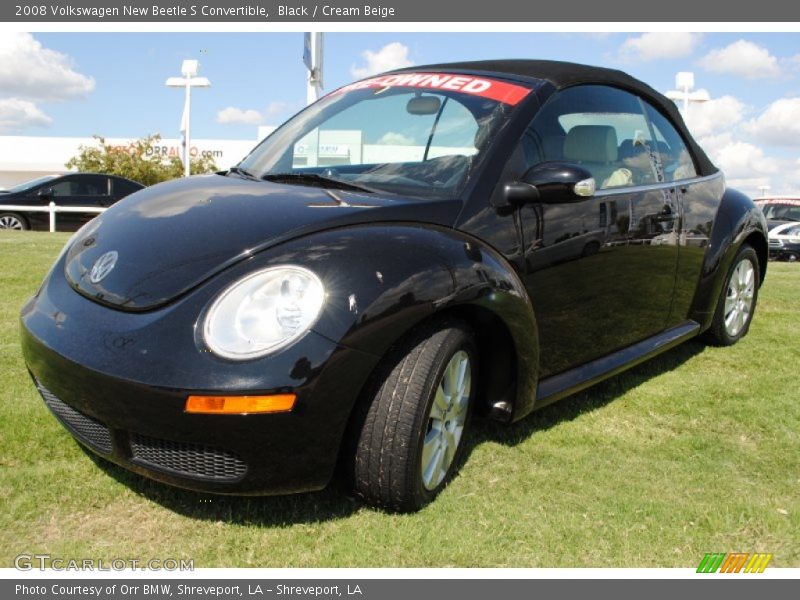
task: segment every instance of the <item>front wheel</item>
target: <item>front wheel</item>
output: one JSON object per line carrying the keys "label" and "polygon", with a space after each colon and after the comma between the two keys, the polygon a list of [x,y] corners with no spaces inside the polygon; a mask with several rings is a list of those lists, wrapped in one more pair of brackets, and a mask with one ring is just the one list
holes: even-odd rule
{"label": "front wheel", "polygon": [[711,326],[707,333],[706,338],[712,344],[723,346],[728,346],[734,344],[748,332],[756,306],[760,282],[760,264],[755,250],[750,246],[745,244],[741,247],[732,264],[721,293]]}
{"label": "front wheel", "polygon": [[0,214],[0,230],[15,230],[20,231],[29,229],[27,222],[22,216],[16,213],[4,212]]}
{"label": "front wheel", "polygon": [[435,498],[457,471],[464,446],[463,440],[468,424],[476,388],[477,353],[471,330],[461,321],[448,321],[428,325],[401,344],[375,384],[367,399],[370,403],[357,440],[353,473],[355,492],[369,504],[401,512],[416,511]]}

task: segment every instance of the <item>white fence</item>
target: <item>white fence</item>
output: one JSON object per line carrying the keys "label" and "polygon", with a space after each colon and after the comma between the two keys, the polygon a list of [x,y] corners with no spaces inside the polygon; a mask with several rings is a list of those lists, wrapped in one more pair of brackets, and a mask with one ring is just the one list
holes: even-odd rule
{"label": "white fence", "polygon": [[49,212],[49,232],[56,232],[56,214],[60,212],[65,213],[103,213],[108,207],[76,207],[58,206],[52,201],[46,206],[12,205],[0,205],[0,212],[6,211],[11,212]]}

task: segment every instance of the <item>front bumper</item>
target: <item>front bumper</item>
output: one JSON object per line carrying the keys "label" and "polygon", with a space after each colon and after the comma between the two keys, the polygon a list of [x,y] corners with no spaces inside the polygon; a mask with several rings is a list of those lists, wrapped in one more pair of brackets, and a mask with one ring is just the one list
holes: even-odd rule
{"label": "front bumper", "polygon": [[[237,494],[279,494],[314,490],[324,487],[331,479],[351,409],[377,358],[342,346],[313,332],[277,355],[245,363],[227,362],[197,348],[193,323],[216,289],[199,290],[161,310],[135,315],[98,305],[70,289],[57,266],[41,290],[22,310],[22,349],[29,370],[48,407],[74,437],[93,452],[129,470],[175,486],[209,492]],[[183,411],[188,394],[260,394],[289,391],[297,394],[296,406],[290,413],[239,415],[188,414]]]}
{"label": "front bumper", "polygon": [[788,242],[784,240],[773,238],[769,239],[769,258],[779,260],[800,260],[800,243]]}

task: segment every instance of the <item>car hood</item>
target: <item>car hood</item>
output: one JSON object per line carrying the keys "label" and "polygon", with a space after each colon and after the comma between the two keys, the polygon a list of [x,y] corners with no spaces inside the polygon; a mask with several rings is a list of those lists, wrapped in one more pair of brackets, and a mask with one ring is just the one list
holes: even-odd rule
{"label": "car hood", "polygon": [[78,233],[66,255],[65,274],[71,285],[79,292],[101,303],[132,311],[153,309],[183,294],[224,269],[258,252],[284,241],[324,229],[353,224],[383,221],[413,221],[452,226],[461,206],[461,200],[429,201],[257,181],[228,176],[212,175],[194,177],[157,185],[132,194],[113,206]]}

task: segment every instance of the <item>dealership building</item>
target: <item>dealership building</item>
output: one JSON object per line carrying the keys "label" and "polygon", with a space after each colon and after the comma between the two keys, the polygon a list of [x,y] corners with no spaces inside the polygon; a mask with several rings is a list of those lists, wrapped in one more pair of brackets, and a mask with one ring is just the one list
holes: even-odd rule
{"label": "dealership building", "polygon": [[[0,136],[0,189],[8,188],[20,183],[46,175],[65,173],[69,171],[65,166],[68,161],[79,153],[81,146],[90,147],[98,145],[95,138],[65,137],[11,136]],[[191,156],[211,156],[220,169],[225,169],[237,163],[252,150],[258,140],[262,139],[274,128],[259,128],[258,136],[250,140],[192,139],[190,148]],[[149,148],[148,152],[158,155],[169,156],[182,156],[182,139],[160,139]],[[105,143],[115,146],[128,147],[136,138],[107,138]]]}

